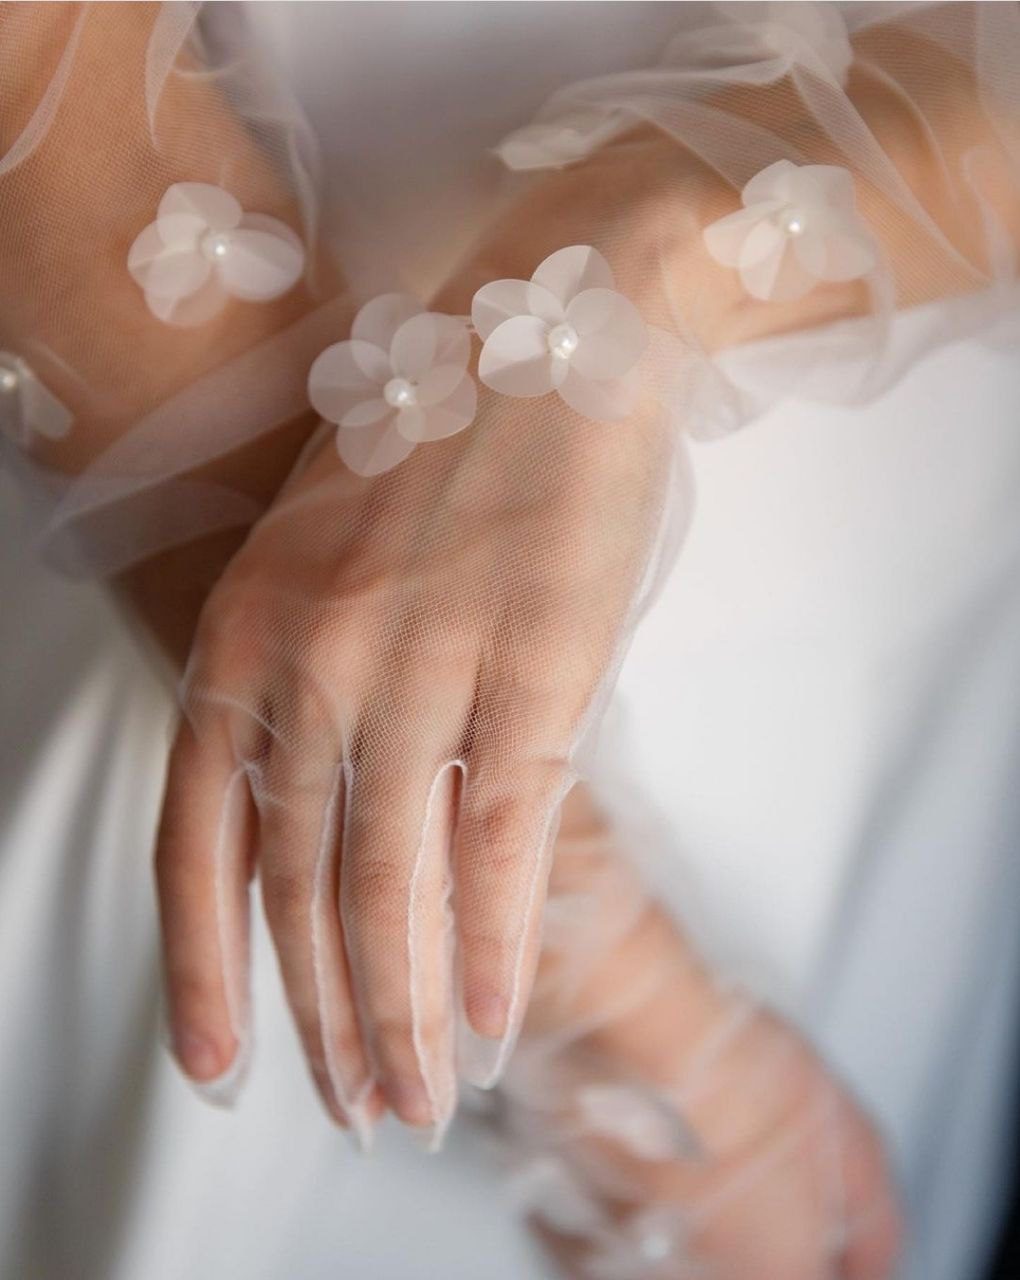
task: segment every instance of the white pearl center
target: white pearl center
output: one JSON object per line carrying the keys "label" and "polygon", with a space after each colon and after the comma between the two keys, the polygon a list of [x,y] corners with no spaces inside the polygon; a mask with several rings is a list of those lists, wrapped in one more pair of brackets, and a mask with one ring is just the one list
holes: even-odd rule
{"label": "white pearl center", "polygon": [[806,220],[802,211],[792,206],[780,212],[780,226],[786,235],[796,237],[802,234],[806,228]]}
{"label": "white pearl center", "polygon": [[13,392],[17,389],[19,382],[19,378],[17,373],[14,369],[0,367],[0,392],[5,393],[9,393]]}
{"label": "white pearl center", "polygon": [[560,359],[569,359],[577,350],[579,343],[579,337],[575,329],[570,324],[563,322],[551,328],[547,336],[548,347],[553,356]]}
{"label": "white pearl center", "polygon": [[417,396],[414,384],[402,377],[394,377],[387,382],[383,389],[383,397],[387,404],[398,409],[412,407],[417,404]]}
{"label": "white pearl center", "polygon": [[642,1256],[649,1261],[663,1261],[669,1257],[672,1251],[672,1244],[667,1234],[663,1232],[652,1231],[645,1234],[641,1239],[639,1248]]}
{"label": "white pearl center", "polygon": [[202,250],[207,257],[223,260],[230,248],[230,239],[228,233],[224,232],[206,233],[202,241]]}

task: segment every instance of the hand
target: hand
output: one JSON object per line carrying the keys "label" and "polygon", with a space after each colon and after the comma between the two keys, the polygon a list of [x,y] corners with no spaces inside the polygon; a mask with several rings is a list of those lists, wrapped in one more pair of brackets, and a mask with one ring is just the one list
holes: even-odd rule
{"label": "hand", "polygon": [[599,689],[611,673],[652,553],[669,483],[673,435],[651,411],[621,425],[592,424],[565,410],[483,394],[477,419],[462,435],[421,448],[393,472],[371,481],[347,473],[327,438],[250,536],[205,604],[185,682],[185,716],[172,755],[157,860],[173,1037],[185,1070],[198,1079],[214,1079],[230,1065],[247,1034],[243,925],[248,874],[254,863],[289,998],[314,1075],[331,1113],[366,1134],[380,1094],[404,1121],[442,1133],[455,1102],[454,987],[448,901],[453,894],[460,987],[468,1029],[460,1047],[462,1071],[488,1084],[500,1071],[526,1006],[557,811],[574,777],[572,755]]}
{"label": "hand", "polygon": [[519,1052],[507,1077],[504,1120],[525,1159],[535,1230],[565,1274],[580,1280],[670,1280],[708,1275],[724,1280],[888,1280],[900,1237],[898,1212],[878,1135],[859,1107],[791,1026],[732,990],[726,990],[700,962],[674,924],[645,894],[603,817],[579,787],[565,809],[550,889],[550,932]]}

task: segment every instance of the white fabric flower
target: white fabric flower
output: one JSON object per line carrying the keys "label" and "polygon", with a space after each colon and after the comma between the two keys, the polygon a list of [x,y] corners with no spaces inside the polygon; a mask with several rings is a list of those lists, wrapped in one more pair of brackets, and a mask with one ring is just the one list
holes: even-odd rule
{"label": "white fabric flower", "polygon": [[634,1214],[614,1227],[606,1227],[594,1233],[590,1241],[591,1250],[586,1260],[586,1275],[592,1280],[703,1280],[706,1270],[692,1257],[689,1229],[682,1210],[666,1205],[653,1206]]}
{"label": "white fabric flower", "polygon": [[537,120],[507,135],[496,149],[496,154],[507,167],[514,170],[561,168],[585,158],[627,127],[628,119],[623,113],[591,107],[568,107],[557,111],[551,120]]}
{"label": "white fabric flower", "polygon": [[317,357],[309,371],[308,390],[312,406],[328,421],[337,425],[336,445],[341,458],[357,474],[368,476],[384,473],[405,459],[418,443],[440,440],[466,429],[476,416],[477,389],[467,370],[470,353],[470,335],[463,319],[425,311],[414,297],[395,293],[380,296],[364,305],[353,322],[350,339],[330,346]]}
{"label": "white fabric flower", "polygon": [[216,186],[203,183],[178,183],[169,187],[160,201],[156,220],[139,233],[128,254],[128,269],[145,293],[147,305],[160,320],[178,326],[198,325],[210,319],[224,306],[229,296],[244,301],[268,301],[283,295],[295,285],[304,271],[305,251],[299,236],[282,221],[265,215],[245,212],[234,196]]}
{"label": "white fabric flower", "polygon": [[632,410],[637,392],[636,367],[649,342],[648,332],[640,314],[627,298],[615,291],[613,274],[606,260],[591,246],[572,246],[553,253],[541,263],[529,281],[506,279],[482,286],[472,301],[472,321],[484,344],[479,359],[479,379],[493,390],[514,397],[540,396],[555,390],[569,406],[587,418],[603,421],[622,419]]}
{"label": "white fabric flower", "polygon": [[709,253],[721,265],[737,268],[747,293],[761,300],[792,301],[806,295],[820,282],[844,282],[863,277],[875,267],[877,256],[873,239],[857,213],[852,175],[844,167],[815,165],[799,166],[783,159],[767,167],[750,180],[742,191],[743,208],[707,226],[702,234]]}
{"label": "white fabric flower", "polygon": [[39,379],[25,361],[12,353],[0,351],[0,431],[23,448],[28,447],[37,435],[50,439],[60,439],[67,435],[73,423],[73,414]]}

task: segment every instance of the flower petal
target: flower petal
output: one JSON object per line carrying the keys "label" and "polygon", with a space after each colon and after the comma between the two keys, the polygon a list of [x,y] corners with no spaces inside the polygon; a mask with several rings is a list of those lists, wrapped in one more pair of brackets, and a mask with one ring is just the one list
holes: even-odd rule
{"label": "flower petal", "polygon": [[827,235],[820,231],[809,229],[802,234],[789,240],[789,251],[795,255],[801,267],[815,279],[822,279],[828,262]]}
{"label": "flower petal", "polygon": [[537,317],[529,315],[510,318],[497,327],[486,340],[479,358],[478,373],[481,381],[495,391],[512,396],[536,396],[545,394],[554,388],[553,368],[554,359],[548,347],[548,325]]}
{"label": "flower petal", "polygon": [[292,227],[282,220],[264,214],[244,212],[239,224],[241,228],[264,231],[279,237],[285,240],[299,252],[304,254],[304,243],[299,235]]}
{"label": "flower petal", "polygon": [[378,399],[380,388],[391,375],[387,354],[371,344],[357,340],[350,340],[334,344],[323,351],[312,364],[308,376],[308,393],[311,404],[321,416],[334,423],[339,423],[362,402]]}
{"label": "flower petal", "polygon": [[448,365],[456,367],[462,372],[466,368],[470,354],[470,336],[464,323],[454,317],[438,313],[422,313],[405,321],[396,331],[390,345],[390,362],[395,375],[415,381],[421,380],[433,365]]}
{"label": "flower petal", "polygon": [[391,469],[407,458],[415,447],[414,442],[407,440],[396,429],[394,415],[373,426],[352,430],[338,428],[336,438],[337,451],[344,463],[356,474],[367,477],[379,475]]}
{"label": "flower petal", "polygon": [[856,208],[856,199],[854,181],[850,171],[842,166],[820,165],[806,165],[798,168],[794,188],[794,199],[805,199],[811,202],[826,205],[832,209],[851,213]]}
{"label": "flower petal", "polygon": [[166,247],[159,235],[155,224],[150,224],[142,230],[132,243],[127,259],[127,266],[130,273],[140,287],[145,288],[148,275],[152,262],[165,253]]}
{"label": "flower petal", "polygon": [[455,364],[439,364],[430,369],[418,380],[416,388],[417,400],[422,407],[427,408],[440,403],[456,390],[464,376],[464,368]]}
{"label": "flower petal", "polygon": [[201,254],[193,250],[169,248],[161,242],[154,226],[150,225],[134,241],[128,255],[128,269],[138,284],[150,294],[170,298],[182,298],[198,290],[209,277],[211,270],[210,264]]}
{"label": "flower petal", "polygon": [[209,229],[190,215],[179,214],[160,217],[154,225],[158,236],[164,247],[181,251],[197,251],[201,238],[209,233]]}
{"label": "flower petal", "polygon": [[764,217],[782,208],[782,202],[775,201],[752,208],[743,208],[721,218],[704,228],[702,235],[707,250],[714,260],[727,267],[738,267],[745,239]]}
{"label": "flower petal", "polygon": [[416,442],[435,441],[454,435],[468,427],[474,419],[477,407],[477,386],[469,375],[462,375],[460,381],[449,396],[439,403],[419,408],[420,417],[413,420],[404,416],[410,411],[402,410],[398,416],[397,427],[403,436]]}
{"label": "flower petal", "polygon": [[171,185],[164,194],[158,207],[157,224],[167,244],[174,240],[165,238],[188,234],[195,236],[206,230],[220,231],[230,230],[239,225],[243,211],[236,198],[221,188],[208,183],[186,182]]}
{"label": "flower petal", "polygon": [[569,406],[584,417],[596,421],[618,421],[627,417],[634,409],[637,398],[637,380],[633,376],[596,382],[586,378],[571,368],[564,381],[558,388],[558,393]]}
{"label": "flower petal", "polygon": [[757,262],[741,267],[740,274],[743,285],[751,296],[764,301],[792,301],[805,296],[812,291],[817,282],[816,278],[802,267],[796,255],[787,243],[780,243],[772,254]]}
{"label": "flower petal", "polygon": [[554,252],[542,262],[533,274],[532,281],[548,290],[565,306],[579,293],[587,289],[596,288],[614,289],[614,279],[610,266],[603,256],[591,246],[574,245]]}
{"label": "flower petal", "polygon": [[417,443],[425,422],[425,410],[415,405],[401,408],[396,411],[394,422],[395,429],[407,440]]}
{"label": "flower petal", "polygon": [[530,314],[539,316],[551,326],[562,321],[564,313],[563,305],[558,298],[541,285],[530,281],[503,279],[482,286],[473,296],[471,312],[472,322],[482,341],[486,340],[498,325],[513,316]]}
{"label": "flower petal", "polygon": [[387,293],[379,296],[366,303],[352,322],[351,337],[370,343],[388,352],[397,329],[409,318],[422,312],[423,308],[419,301],[411,295],[399,293]]}
{"label": "flower petal", "polygon": [[771,164],[754,175],[744,187],[741,194],[742,203],[749,208],[757,204],[775,201],[786,204],[792,199],[798,166],[785,158]]}
{"label": "flower petal", "polygon": [[759,263],[765,262],[775,255],[783,253],[790,242],[790,237],[780,228],[771,216],[759,219],[748,232],[740,251],[737,264],[741,270],[749,269]]}
{"label": "flower petal", "polygon": [[267,301],[282,296],[296,284],[303,272],[305,260],[304,248],[300,241],[283,222],[260,215],[246,215],[239,226],[230,233],[226,254],[216,262],[224,288],[234,297],[248,301]]}
{"label": "flower petal", "polygon": [[220,312],[229,299],[216,277],[210,274],[204,285],[194,292],[185,296],[166,296],[146,291],[145,298],[150,311],[163,322],[181,328],[194,327],[204,324]]}
{"label": "flower petal", "polygon": [[338,425],[350,429],[355,429],[370,426],[380,421],[384,416],[393,412],[391,407],[381,396],[359,402],[341,417]]}
{"label": "flower petal", "polygon": [[577,295],[567,308],[567,320],[575,329],[581,341],[571,359],[571,366],[579,374],[590,379],[603,380],[620,377],[633,368],[648,345],[648,333],[642,316],[630,300],[615,291],[604,289],[589,289]]}
{"label": "flower petal", "polygon": [[354,362],[368,380],[376,387],[380,387],[393,376],[393,372],[388,353],[369,342],[351,338],[349,342],[350,354]]}

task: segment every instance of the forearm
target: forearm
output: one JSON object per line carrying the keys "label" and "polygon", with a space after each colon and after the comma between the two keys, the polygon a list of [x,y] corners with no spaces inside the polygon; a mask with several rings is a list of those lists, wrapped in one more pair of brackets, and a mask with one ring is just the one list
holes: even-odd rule
{"label": "forearm", "polygon": [[[68,77],[35,151],[0,177],[3,229],[0,238],[0,274],[4,296],[0,346],[24,351],[52,391],[74,411],[75,427],[63,439],[34,441],[34,456],[46,467],[77,474],[149,409],[295,321],[312,305],[304,285],[265,306],[230,306],[198,328],[170,328],[152,316],[126,265],[131,242],[153,214],[160,195],[176,181],[220,183],[226,174],[246,206],[300,226],[294,191],[224,96],[217,75],[202,75],[186,50],[169,72],[157,100],[149,102],[144,91],[149,45],[162,5],[90,6],[69,64]],[[10,147],[47,90],[57,48],[70,37],[80,6],[56,5],[4,7],[5,57],[20,84],[18,97],[6,98],[0,132]]]}
{"label": "forearm", "polygon": [[[228,68],[204,64],[201,47],[188,40],[189,9],[130,3],[117,5],[7,4],[0,6],[4,74],[0,105],[0,350],[15,353],[68,412],[72,427],[57,439],[27,427],[19,443],[35,467],[73,502],[97,476],[96,490],[77,502],[86,518],[103,482],[122,482],[129,501],[148,491],[180,513],[165,548],[117,548],[129,568],[118,582],[128,602],[181,663],[202,601],[246,531],[237,526],[187,538],[189,491],[182,483],[242,496],[257,510],[269,504],[315,421],[302,399],[279,392],[282,383],[303,381],[272,348],[324,304],[339,325],[345,314],[342,279],[328,261],[318,261],[296,288],[268,302],[228,305],[197,328],[170,326],[155,317],[128,269],[129,249],[166,190],[179,181],[229,185],[246,207],[300,229],[306,216],[282,147],[253,116],[245,117],[235,106],[248,92],[265,107],[257,85],[245,78],[239,99]],[[165,405],[163,425],[126,462],[105,464],[104,453],[125,441]],[[237,422],[246,411],[237,401],[244,381],[255,417],[279,401],[279,419],[247,444]],[[265,349],[266,358],[232,379],[244,355]],[[79,535],[86,565],[92,556],[87,529]],[[242,442],[235,447],[216,438],[230,431]],[[206,379],[207,393],[188,395]]]}
{"label": "forearm", "polygon": [[[592,243],[608,255],[621,289],[638,302],[649,321],[671,330],[681,325],[710,352],[742,342],[866,313],[870,304],[864,281],[826,285],[793,302],[761,302],[747,295],[736,273],[719,267],[705,249],[702,229],[737,208],[737,190],[704,159],[652,124],[645,124],[572,166],[538,176],[487,233],[451,283],[440,292],[437,306],[462,309],[480,282],[501,276],[525,276],[546,254],[569,243]],[[1002,138],[1020,138],[1020,121],[990,114],[967,67],[944,50],[907,32],[900,35],[901,55],[923,69],[911,105],[865,68],[850,68],[846,99],[887,161],[886,179],[895,174],[944,237],[923,233],[870,175],[854,174],[859,212],[890,268],[900,305],[916,305],[980,288],[989,269],[986,230],[976,200],[961,178],[968,153],[981,156],[980,190],[1015,245],[1020,246],[1020,194]],[[814,164],[838,165],[847,161],[787,80],[754,88],[736,87],[714,96],[708,104],[733,119],[769,129]],[[864,54],[875,34],[860,36]]]}
{"label": "forearm", "polygon": [[[736,190],[710,164],[658,128],[646,124],[579,165],[539,178],[495,222],[433,304],[440,309],[464,314],[477,285],[498,277],[527,278],[540,260],[568,243],[593,243],[609,257],[620,290],[638,306],[646,320],[708,354],[738,342],[866,313],[872,303],[864,281],[827,285],[794,302],[760,302],[746,296],[736,272],[720,267],[705,250],[702,229],[734,209]],[[980,287],[983,250],[981,216],[950,196],[941,172],[959,168],[965,152],[982,147],[1002,222],[1015,238],[1019,218],[1009,192],[1004,154],[969,71],[947,52],[905,32],[903,56],[924,62],[912,109],[867,71],[851,68],[846,96],[895,171],[945,233],[942,244],[921,236],[875,183],[856,174],[858,206],[895,278],[898,301],[916,303]],[[102,217],[115,200],[102,173],[88,203],[96,224],[79,237],[60,275],[77,299],[110,295],[115,319],[88,348],[97,386],[119,385],[126,362],[132,371],[115,408],[59,444],[41,443],[49,463],[76,470],[148,406],[291,323],[310,304],[299,293],[261,308],[232,308],[199,331],[169,331],[150,316],[123,267],[128,234],[110,251],[92,252],[92,243],[112,240]],[[239,535],[220,534],[162,554],[127,575],[128,590],[164,631],[173,628],[175,652],[183,653],[200,601]],[[74,129],[46,139],[62,162],[39,167],[57,187],[50,202],[56,208],[85,151],[80,133],[112,114],[145,143],[148,125],[116,100],[117,69],[126,47],[142,48],[152,21],[148,6],[118,6],[131,16],[115,33],[96,28],[96,39],[81,50],[90,82],[111,86]],[[200,107],[165,93],[159,109],[170,122],[178,111],[182,126],[168,130],[175,146],[160,149],[166,180],[197,177],[188,120],[216,121],[222,154],[243,157],[262,203],[284,214],[289,195],[211,87]],[[717,94],[713,104],[733,118],[766,125],[815,163],[838,163],[841,156],[786,81]],[[261,505],[277,488],[314,419],[308,414],[295,426],[197,469],[193,474],[255,497]],[[150,162],[145,145],[124,147],[130,183],[141,179]],[[62,313],[43,289],[29,304],[45,312],[28,318],[30,328]],[[927,114],[937,126],[936,143],[915,117],[927,85],[933,99]],[[15,272],[31,247],[14,239],[8,269]],[[946,253],[946,242],[960,250],[956,259]],[[857,39],[866,54],[870,33]]]}

